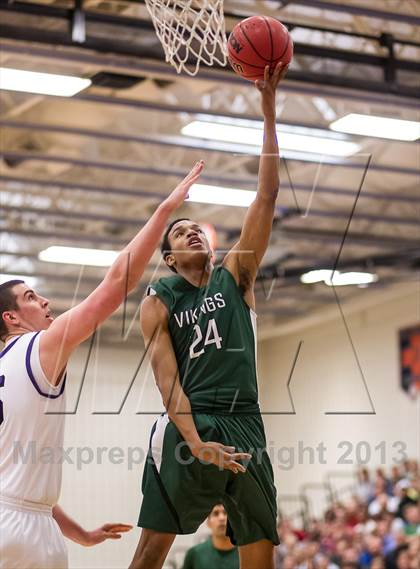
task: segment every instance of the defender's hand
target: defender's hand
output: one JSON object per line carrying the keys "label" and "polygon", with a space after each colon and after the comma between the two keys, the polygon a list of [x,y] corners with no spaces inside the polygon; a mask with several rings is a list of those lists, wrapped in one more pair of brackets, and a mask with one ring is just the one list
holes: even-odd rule
{"label": "defender's hand", "polygon": [[122,524],[108,523],[99,528],[95,530],[89,531],[86,532],[85,539],[83,545],[88,547],[96,545],[101,543],[109,539],[119,539],[123,536],[121,534],[129,531],[134,527],[127,524]]}
{"label": "defender's hand", "polygon": [[202,160],[197,162],[186,177],[182,181],[172,192],[169,196],[165,201],[166,205],[168,205],[171,209],[175,209],[182,205],[182,204],[188,196],[188,192],[192,185],[197,182],[198,178],[199,178],[204,167],[204,161]]}
{"label": "defender's hand", "polygon": [[236,474],[239,472],[246,473],[246,467],[236,461],[243,460],[249,461],[251,459],[251,455],[247,453],[243,453],[235,452],[235,447],[228,446],[215,442],[202,442],[202,443],[191,448],[193,456],[206,463],[215,464],[220,470],[230,470]]}
{"label": "defender's hand", "polygon": [[266,66],[264,72],[264,80],[259,80],[255,81],[255,85],[262,95],[262,109],[264,116],[272,118],[275,114],[275,95],[278,84],[282,81],[286,74],[288,69],[288,65],[284,65],[280,61],[276,66],[274,71],[271,75],[269,66]]}

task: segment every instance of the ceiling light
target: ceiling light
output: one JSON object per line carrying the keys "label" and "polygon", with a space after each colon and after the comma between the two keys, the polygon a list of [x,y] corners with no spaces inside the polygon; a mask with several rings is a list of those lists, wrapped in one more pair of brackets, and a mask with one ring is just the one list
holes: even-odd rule
{"label": "ceiling light", "polygon": [[332,271],[324,269],[314,270],[308,272],[304,274],[300,277],[301,282],[305,284],[311,284],[323,281],[331,277]]}
{"label": "ceiling light", "polygon": [[0,89],[7,90],[27,92],[32,93],[68,97],[72,96],[91,85],[91,80],[78,77],[46,73],[42,73],[16,69],[0,67]]}
{"label": "ceiling light", "polygon": [[39,253],[38,258],[43,261],[50,262],[69,264],[86,265],[104,267],[110,266],[115,260],[120,252],[114,251],[71,247],[59,246],[51,246]]}
{"label": "ceiling light", "polygon": [[[285,126],[279,126],[278,137],[279,145],[282,150],[288,150],[314,154],[344,157],[355,154],[360,148],[358,144],[336,136],[331,136],[331,132],[314,129]],[[245,145],[254,149],[257,148],[260,153],[263,140],[263,123],[259,121],[252,121],[246,120],[242,121],[225,119],[224,123],[217,117],[213,120],[195,120],[183,127],[181,131],[183,135],[204,139]]]}
{"label": "ceiling light", "polygon": [[369,273],[363,272],[353,272],[341,273],[338,271],[336,271],[331,280],[331,277],[323,282],[329,286],[335,286],[358,285],[365,285],[370,284],[377,281],[378,279],[377,275]]}
{"label": "ceiling light", "polygon": [[335,131],[352,134],[405,141],[414,141],[420,138],[420,122],[404,120],[375,116],[351,113],[331,123],[329,128]]}
{"label": "ceiling light", "polygon": [[313,270],[303,274],[300,278],[301,282],[305,284],[311,284],[323,281],[326,285],[331,286],[362,285],[367,285],[377,281],[378,279],[377,275],[365,272],[350,272],[342,273],[336,270],[335,272],[331,270],[321,269],[319,270]]}
{"label": "ceiling light", "polygon": [[256,191],[245,190],[198,184],[195,184],[190,188],[188,201],[211,204],[247,207],[255,200],[256,195]]}

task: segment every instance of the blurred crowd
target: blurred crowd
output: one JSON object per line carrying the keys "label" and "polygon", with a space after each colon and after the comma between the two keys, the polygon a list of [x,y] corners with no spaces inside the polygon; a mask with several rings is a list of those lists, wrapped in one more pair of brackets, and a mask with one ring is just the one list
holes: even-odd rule
{"label": "blurred crowd", "polygon": [[372,473],[365,469],[358,471],[358,481],[353,496],[347,500],[338,501],[330,506],[321,520],[312,519],[305,530],[298,529],[288,520],[280,521],[278,530],[281,543],[275,550],[276,569],[420,569],[420,474],[418,461],[408,459],[404,464],[393,467],[391,472],[385,473],[381,468]]}

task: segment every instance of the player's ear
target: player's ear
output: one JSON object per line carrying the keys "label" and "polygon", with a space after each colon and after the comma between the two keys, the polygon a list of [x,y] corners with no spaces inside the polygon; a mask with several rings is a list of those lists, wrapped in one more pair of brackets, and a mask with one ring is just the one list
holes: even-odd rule
{"label": "player's ear", "polygon": [[3,320],[6,325],[12,325],[18,323],[18,319],[15,313],[11,311],[6,311],[1,314]]}
{"label": "player's ear", "polygon": [[166,264],[170,267],[174,267],[175,265],[175,259],[174,255],[170,254],[168,254],[165,259]]}

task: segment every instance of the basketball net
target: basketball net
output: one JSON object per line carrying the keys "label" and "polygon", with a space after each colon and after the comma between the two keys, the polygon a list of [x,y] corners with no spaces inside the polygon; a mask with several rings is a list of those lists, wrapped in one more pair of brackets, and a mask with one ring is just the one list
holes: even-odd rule
{"label": "basketball net", "polygon": [[[179,74],[183,71],[192,76],[197,74],[201,63],[211,66],[216,62],[223,66],[227,64],[227,45],[223,7],[223,0],[145,0],[146,5],[153,22],[156,33],[164,49],[166,61],[171,63]],[[187,62],[191,63],[192,67],[187,67]]]}

